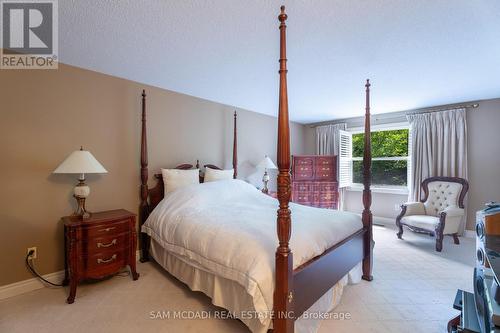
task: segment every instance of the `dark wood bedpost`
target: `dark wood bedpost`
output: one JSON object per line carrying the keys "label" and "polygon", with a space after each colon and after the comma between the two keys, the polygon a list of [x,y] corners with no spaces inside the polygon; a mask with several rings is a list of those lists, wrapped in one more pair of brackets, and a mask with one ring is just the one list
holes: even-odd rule
{"label": "dark wood bedpost", "polygon": [[233,138],[233,161],[232,161],[234,173],[233,175],[233,179],[236,179],[237,177],[238,162],[237,151],[237,113],[238,112],[234,111],[234,119]]}
{"label": "dark wood bedpost", "polygon": [[287,91],[286,26],[285,22],[287,18],[284,5],[282,6],[280,15],[278,17],[280,24],[280,60],[279,58],[280,68],[279,72],[280,78],[279,101],[278,130],[277,161],[279,172],[277,179],[279,207],[277,221],[277,232],[279,241],[279,245],[276,251],[275,266],[276,273],[274,297],[274,320],[273,324],[274,332],[279,333],[289,333],[294,331],[294,318],[289,317],[293,310],[293,288],[292,284],[293,280],[293,256],[289,246],[289,242],[291,235],[291,213],[289,208],[290,194],[290,145],[289,122]]}
{"label": "dark wood bedpost", "polygon": [[373,260],[373,238],[372,223],[373,217],[370,209],[372,201],[370,186],[371,186],[371,141],[370,108],[370,83],[368,79],[365,86],[366,88],[366,98],[364,142],[363,169],[363,184],[364,188],[363,193],[363,201],[364,209],[362,213],[362,221],[366,232],[364,236],[364,253],[363,266],[362,268],[363,272],[362,279],[369,281],[373,280],[372,272]]}
{"label": "dark wood bedpost", "polygon": [[[140,208],[140,227],[145,222],[149,214],[148,195],[148,161],[147,138],[146,115],[146,94],[144,89],[142,95],[142,119],[141,142],[141,182],[140,193],[141,197]],[[146,233],[141,233],[141,256],[140,261],[145,262],[149,260],[149,237]]]}

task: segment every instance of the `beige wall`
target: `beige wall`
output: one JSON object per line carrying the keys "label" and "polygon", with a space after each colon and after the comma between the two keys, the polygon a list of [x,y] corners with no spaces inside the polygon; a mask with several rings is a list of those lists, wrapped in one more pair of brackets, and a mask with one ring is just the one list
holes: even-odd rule
{"label": "beige wall", "polygon": [[500,99],[489,100],[481,101],[478,108],[470,110],[467,114],[468,136],[468,156],[469,166],[468,170],[470,187],[468,199],[468,210],[467,229],[474,230],[475,220],[475,212],[483,208],[485,203],[489,201],[495,201],[500,202]]}
{"label": "beige wall", "polygon": [[[93,153],[110,173],[100,176],[87,176],[92,192],[87,204],[90,211],[124,208],[137,213],[139,185],[140,93],[144,87],[148,95],[148,130],[150,175],[161,167],[172,167],[182,162],[210,163],[230,168],[232,151],[232,107],[61,64],[58,70],[25,71],[21,70],[0,71],[0,150],[1,156],[0,189],[0,263],[2,268],[0,286],[32,277],[24,266],[25,249],[32,246],[38,247],[37,269],[44,274],[57,271],[63,268],[63,237],[60,217],[71,213],[74,207],[74,199],[70,196],[77,179],[69,175],[52,175],[51,173],[68,154],[82,145]],[[245,178],[255,172],[254,166],[267,153],[275,160],[277,122],[275,118],[239,109],[239,147],[240,177]],[[299,154],[307,152],[304,146],[304,125],[292,124],[292,153]],[[249,177],[260,185],[261,174]]]}

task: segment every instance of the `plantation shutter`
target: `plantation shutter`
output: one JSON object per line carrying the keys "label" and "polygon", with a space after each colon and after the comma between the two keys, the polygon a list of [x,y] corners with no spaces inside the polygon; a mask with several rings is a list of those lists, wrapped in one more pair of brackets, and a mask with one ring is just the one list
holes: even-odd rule
{"label": "plantation shutter", "polygon": [[352,183],[352,176],[353,178],[352,169],[352,135],[350,132],[339,130],[339,178],[339,188],[349,187]]}

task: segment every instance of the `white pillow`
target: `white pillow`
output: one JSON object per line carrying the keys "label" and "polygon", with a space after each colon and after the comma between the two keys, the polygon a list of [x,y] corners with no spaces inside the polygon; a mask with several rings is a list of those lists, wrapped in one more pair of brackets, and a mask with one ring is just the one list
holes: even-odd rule
{"label": "white pillow", "polygon": [[204,178],[204,182],[211,182],[221,180],[233,179],[234,171],[234,169],[226,170],[220,170],[208,168],[206,168]]}
{"label": "white pillow", "polygon": [[184,170],[174,169],[161,169],[164,186],[164,190],[165,194],[173,191],[180,188],[193,184],[199,184],[199,169]]}

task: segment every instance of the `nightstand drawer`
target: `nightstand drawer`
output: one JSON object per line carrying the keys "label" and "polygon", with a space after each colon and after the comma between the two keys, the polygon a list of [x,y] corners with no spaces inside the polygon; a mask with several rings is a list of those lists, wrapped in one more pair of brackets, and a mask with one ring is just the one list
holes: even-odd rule
{"label": "nightstand drawer", "polygon": [[129,248],[122,248],[115,251],[109,250],[97,253],[91,254],[83,258],[83,263],[87,270],[88,271],[96,272],[104,270],[107,271],[110,269],[118,269],[124,266],[128,258],[127,257],[129,254]]}
{"label": "nightstand drawer", "polygon": [[125,248],[130,246],[130,232],[124,232],[120,234],[108,235],[101,237],[93,237],[83,244],[83,250],[84,254],[88,253],[92,254],[109,250],[116,250]]}
{"label": "nightstand drawer", "polygon": [[129,231],[130,227],[130,219],[125,219],[127,220],[123,220],[111,223],[103,224],[105,225],[94,226],[83,229],[85,234],[86,232],[88,237],[96,237],[112,235],[117,235]]}

